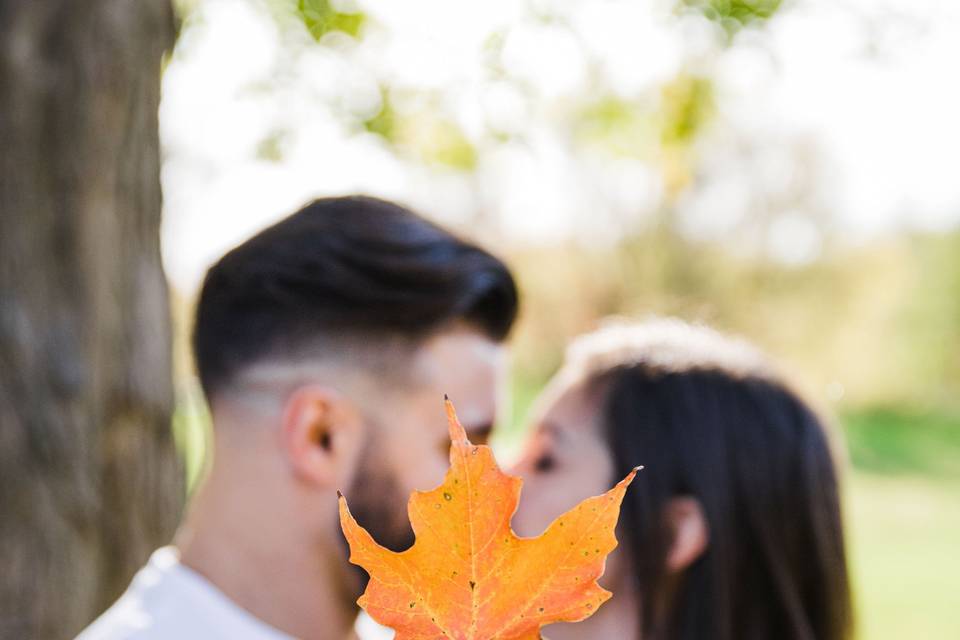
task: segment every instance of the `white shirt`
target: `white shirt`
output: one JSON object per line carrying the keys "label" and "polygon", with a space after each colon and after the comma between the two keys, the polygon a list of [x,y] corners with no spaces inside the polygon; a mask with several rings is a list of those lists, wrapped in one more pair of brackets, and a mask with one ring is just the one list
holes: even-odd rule
{"label": "white shirt", "polygon": [[[293,638],[258,619],[235,603],[202,576],[180,563],[177,550],[172,547],[165,547],[154,552],[149,561],[136,575],[127,590],[115,604],[78,636],[77,640],[294,640]],[[392,638],[392,632],[381,627],[364,615],[357,622],[357,634],[363,640],[378,640]]]}

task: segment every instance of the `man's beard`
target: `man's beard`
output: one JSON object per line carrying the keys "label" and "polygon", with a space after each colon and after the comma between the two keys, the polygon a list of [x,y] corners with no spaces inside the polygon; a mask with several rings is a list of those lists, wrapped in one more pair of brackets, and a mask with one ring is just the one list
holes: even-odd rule
{"label": "man's beard", "polygon": [[[395,552],[406,550],[413,545],[415,538],[406,511],[407,497],[403,495],[395,475],[389,468],[386,462],[386,458],[370,438],[361,455],[356,476],[348,491],[344,493],[356,521],[368,531],[379,544]],[[364,589],[368,580],[366,572],[359,567],[351,565],[361,577],[360,592]]]}

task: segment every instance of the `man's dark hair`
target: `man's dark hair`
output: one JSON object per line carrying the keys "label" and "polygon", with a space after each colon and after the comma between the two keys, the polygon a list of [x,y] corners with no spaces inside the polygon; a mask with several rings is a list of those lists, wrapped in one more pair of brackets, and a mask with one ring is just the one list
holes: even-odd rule
{"label": "man's dark hair", "polygon": [[208,399],[228,385],[240,371],[266,358],[296,357],[315,345],[348,341],[371,346],[398,340],[415,343],[460,322],[499,342],[506,337],[517,315],[518,295],[514,279],[505,264],[489,253],[396,204],[369,197],[354,196],[316,200],[228,252],[207,272],[197,304],[193,343],[199,377]]}

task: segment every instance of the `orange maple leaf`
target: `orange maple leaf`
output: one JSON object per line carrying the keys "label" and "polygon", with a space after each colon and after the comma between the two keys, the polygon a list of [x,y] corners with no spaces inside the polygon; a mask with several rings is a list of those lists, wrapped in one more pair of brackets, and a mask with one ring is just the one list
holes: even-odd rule
{"label": "orange maple leaf", "polygon": [[407,509],[416,538],[415,545],[400,554],[382,547],[354,520],[342,495],[339,503],[341,524],[351,550],[350,561],[364,568],[371,577],[366,590],[357,603],[375,620],[396,630],[396,640],[538,640],[542,625],[560,621],[576,622],[591,616],[612,594],[597,585],[609,553],[618,545],[614,533],[623,496],[638,468],[605,494],[585,500],[553,522],[541,536],[520,539],[509,526],[518,504],[522,480],[502,473],[489,447],[471,445],[448,399],[447,410],[451,440],[450,466],[443,484],[430,492],[412,492]]}

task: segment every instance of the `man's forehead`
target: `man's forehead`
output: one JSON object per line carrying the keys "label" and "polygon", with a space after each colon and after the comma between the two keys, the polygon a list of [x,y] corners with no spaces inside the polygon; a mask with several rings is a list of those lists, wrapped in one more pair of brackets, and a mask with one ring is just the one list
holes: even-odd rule
{"label": "man's forehead", "polygon": [[506,350],[503,345],[478,332],[464,328],[457,328],[437,334],[424,342],[414,353],[413,364],[416,371],[426,381],[435,381],[450,380],[455,377],[461,378],[461,382],[489,383],[502,372],[506,358]]}
{"label": "man's forehead", "polygon": [[440,401],[443,394],[447,394],[457,406],[458,413],[465,427],[488,427],[493,422],[496,412],[496,402],[505,369],[506,349],[500,344],[475,331],[463,330],[454,330],[439,334],[427,340],[414,356],[414,367],[419,380],[425,389]]}

